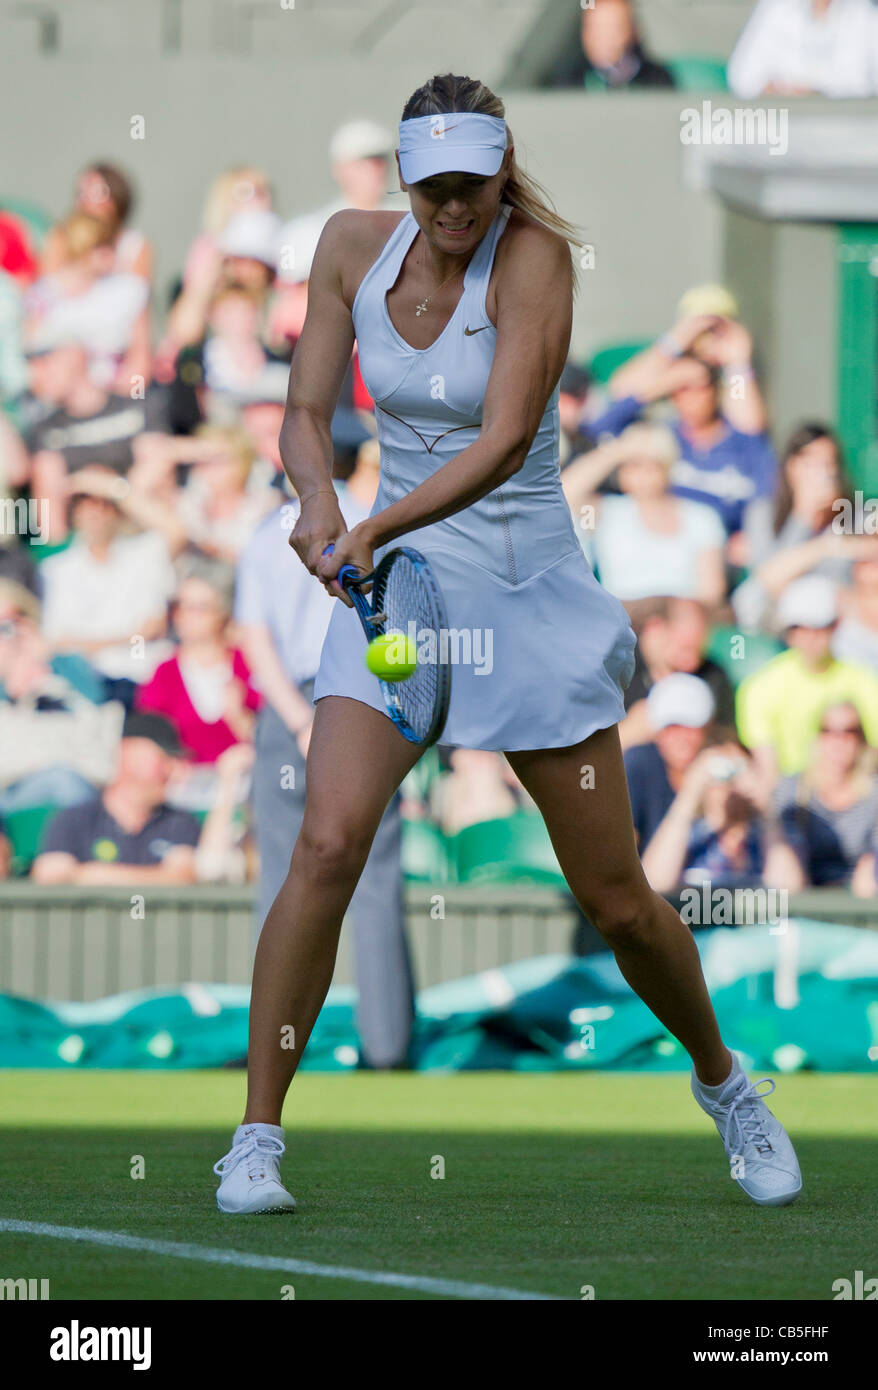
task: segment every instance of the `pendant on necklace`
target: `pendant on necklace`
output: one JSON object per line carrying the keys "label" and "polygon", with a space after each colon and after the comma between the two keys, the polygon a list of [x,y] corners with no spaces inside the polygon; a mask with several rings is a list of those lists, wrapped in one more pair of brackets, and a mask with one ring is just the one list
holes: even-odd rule
{"label": "pendant on necklace", "polygon": [[416,316],[418,317],[427,310],[427,301],[426,299],[418,305],[416,309]]}

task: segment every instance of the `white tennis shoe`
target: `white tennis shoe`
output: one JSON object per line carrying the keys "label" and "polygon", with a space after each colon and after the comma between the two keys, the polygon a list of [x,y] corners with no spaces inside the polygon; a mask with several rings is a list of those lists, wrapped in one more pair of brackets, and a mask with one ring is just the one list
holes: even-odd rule
{"label": "white tennis shoe", "polygon": [[[763,1098],[775,1091],[775,1083],[768,1078],[751,1084],[736,1058],[732,1073],[718,1094],[706,1094],[693,1069],[691,1079],[691,1091],[703,1110],[713,1118],[729,1159],[731,1175],[747,1195],[758,1205],[781,1206],[792,1203],[802,1191],[802,1179],[794,1148],[784,1128],[768,1108]],[[766,1085],[770,1088],[764,1092],[758,1088]]]}
{"label": "white tennis shoe", "polygon": [[234,1135],[232,1148],[212,1169],[222,1179],[216,1195],[219,1210],[227,1214],[261,1214],[296,1210],[295,1200],[281,1183],[278,1163],[285,1150],[282,1127],[261,1123],[240,1125]]}

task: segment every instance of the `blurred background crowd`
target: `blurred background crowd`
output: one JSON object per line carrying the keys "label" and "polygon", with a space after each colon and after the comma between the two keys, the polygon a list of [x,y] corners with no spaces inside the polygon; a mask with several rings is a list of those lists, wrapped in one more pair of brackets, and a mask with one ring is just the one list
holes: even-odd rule
{"label": "blurred background crowd", "polygon": [[[278,207],[269,173],[256,165],[222,169],[205,181],[203,215],[172,287],[154,283],[154,248],[139,227],[137,193],[126,170],[101,160],[72,173],[66,211],[56,220],[0,204],[0,875],[29,874],[40,883],[249,882],[258,878],[256,750],[274,720],[306,755],[311,707],[307,697],[330,602],[286,546],[297,502],[280,464],[278,438],[291,357],[305,317],[310,263],[325,219],[340,207],[404,209],[393,165],[394,134],[364,117],[338,127],[328,153],[338,197],[320,208]],[[840,442],[828,419],[802,419],[787,437],[777,438],[760,385],[760,349],[727,286],[680,284],[678,314],[656,341],[621,355],[610,372],[571,359],[560,382],[562,483],[582,545],[601,582],[627,606],[640,642],[621,732],[637,833],[648,878],[662,892],[709,879],[714,886],[843,886],[873,896],[878,827],[878,536],[840,526],[841,502],[855,502]],[[867,0],[759,0],[741,35],[726,72],[732,92],[868,96],[878,94],[878,9]],[[440,747],[406,781],[402,806],[413,847],[530,811],[528,798],[499,754]],[[645,53],[627,0],[600,0],[583,10],[581,47],[560,57],[549,84],[591,90],[681,85],[685,78]],[[371,402],[353,354],[333,423],[334,475],[349,522],[369,512],[380,467]],[[47,204],[58,206],[63,190],[46,188]]]}

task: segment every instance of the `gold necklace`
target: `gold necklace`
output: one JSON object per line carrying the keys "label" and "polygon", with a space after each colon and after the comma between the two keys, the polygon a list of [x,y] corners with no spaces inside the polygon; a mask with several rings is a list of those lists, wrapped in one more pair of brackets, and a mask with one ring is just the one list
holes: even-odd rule
{"label": "gold necklace", "polygon": [[[417,305],[415,312],[417,317],[426,312],[429,300],[434,296],[452,279],[460,273],[460,268],[456,268],[449,276]],[[465,274],[467,266],[463,268]]]}
{"label": "gold necklace", "polygon": [[436,294],[456,275],[460,273],[458,269],[444,281],[418,304],[416,308],[416,316],[419,317],[427,311],[428,301]]}

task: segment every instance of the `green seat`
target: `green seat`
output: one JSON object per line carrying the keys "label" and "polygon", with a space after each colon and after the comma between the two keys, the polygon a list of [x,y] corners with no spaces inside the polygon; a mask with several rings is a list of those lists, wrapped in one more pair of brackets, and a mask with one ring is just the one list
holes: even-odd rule
{"label": "green seat", "polygon": [[38,565],[53,555],[65,550],[72,544],[73,538],[72,530],[63,541],[58,542],[41,544],[37,535],[30,535],[25,538],[25,542],[28,546],[30,558]]}
{"label": "green seat", "polygon": [[564,880],[542,818],[537,813],[521,812],[506,817],[477,823],[460,830],[451,840],[458,882],[499,882],[522,881],[563,885]]}
{"label": "green seat", "polygon": [[767,633],[759,632],[742,633],[733,625],[717,625],[710,634],[706,654],[712,660],[722,667],[735,687],[785,649],[784,644],[777,638]]}
{"label": "green seat", "polygon": [[3,820],[4,827],[12,848],[12,860],[11,871],[14,876],[23,876],[27,874],[33,861],[38,854],[45,826],[60,808],[55,805],[38,805],[10,812],[4,815]]}
{"label": "green seat", "polygon": [[405,878],[423,882],[445,882],[449,877],[449,859],[446,840],[441,831],[429,821],[404,819],[402,825],[402,870]]}
{"label": "green seat", "polygon": [[707,91],[728,91],[725,63],[719,58],[701,55],[684,55],[663,61],[674,77],[676,87],[681,90],[694,92]]}
{"label": "green seat", "polygon": [[615,371],[638,353],[650,346],[652,339],[643,339],[635,341],[621,342],[606,345],[594,353],[589,364],[589,371],[593,380],[602,385],[606,384]]}

